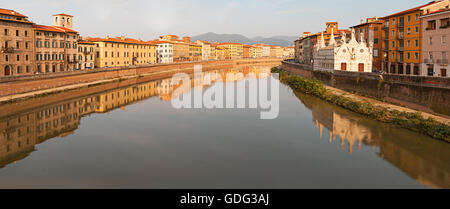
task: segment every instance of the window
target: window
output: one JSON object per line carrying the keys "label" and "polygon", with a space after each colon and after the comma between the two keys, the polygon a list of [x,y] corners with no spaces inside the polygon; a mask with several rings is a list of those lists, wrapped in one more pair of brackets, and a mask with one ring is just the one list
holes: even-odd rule
{"label": "window", "polygon": [[346,71],[347,69],[347,63],[341,63],[341,70]]}
{"label": "window", "polygon": [[447,59],[447,55],[446,52],[442,52],[442,59],[445,60]]}
{"label": "window", "polygon": [[441,39],[441,43],[444,44],[446,44],[446,35],[443,35]]}
{"label": "window", "polygon": [[416,14],[415,16],[415,20],[418,21],[419,21],[419,14]]}
{"label": "window", "polygon": [[418,47],[419,45],[419,44],[418,40],[415,40],[415,46]]}
{"label": "window", "polygon": [[392,41],[392,48],[395,48],[395,41]]}
{"label": "window", "polygon": [[415,59],[418,59],[419,58],[419,54],[416,52],[414,56]]}
{"label": "window", "polygon": [[411,17],[410,14],[407,18],[408,22],[411,22]]}
{"label": "window", "polygon": [[8,29],[4,29],[4,35],[7,36],[8,34]]}
{"label": "window", "polygon": [[407,59],[410,59],[411,57],[409,51],[407,54]]}
{"label": "window", "polygon": [[19,30],[16,30],[16,36],[19,36]]}
{"label": "window", "polygon": [[409,40],[407,40],[407,47],[411,47],[411,41]]}
{"label": "window", "polygon": [[395,30],[392,30],[392,36],[395,37]]}
{"label": "window", "polygon": [[407,30],[407,34],[411,34],[411,28],[408,28]]}
{"label": "window", "polygon": [[429,37],[429,45],[432,45],[432,37]]}

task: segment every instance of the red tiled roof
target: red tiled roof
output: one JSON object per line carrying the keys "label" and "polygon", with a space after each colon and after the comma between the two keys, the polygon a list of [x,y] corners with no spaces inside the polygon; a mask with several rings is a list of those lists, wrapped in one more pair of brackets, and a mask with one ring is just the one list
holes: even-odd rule
{"label": "red tiled roof", "polygon": [[79,39],[78,44],[85,44],[94,45],[96,44],[90,41],[84,40],[80,40]]}
{"label": "red tiled roof", "polygon": [[396,13],[386,16],[381,19],[383,19],[391,17],[400,15],[409,13],[413,12],[418,11],[422,8],[433,4],[437,2],[429,2],[431,3],[427,3],[427,4],[416,7],[406,10]]}
{"label": "red tiled roof", "polygon": [[37,25],[33,25],[33,29],[34,28],[39,31],[47,31],[51,32],[70,33],[77,33],[79,32],[66,28],[57,26],[53,26]]}
{"label": "red tiled roof", "polygon": [[130,38],[126,38],[122,39],[121,37],[116,37],[114,38],[110,37],[108,38],[86,38],[87,41],[94,42],[107,42],[120,43],[137,44],[142,44],[147,45],[151,44],[151,45],[155,44],[154,42],[150,41],[143,41]]}
{"label": "red tiled roof", "polygon": [[167,41],[155,41],[152,43],[157,44],[173,44],[171,42]]}
{"label": "red tiled roof", "polygon": [[56,14],[52,16],[65,16],[74,17],[72,15],[64,14],[66,13],[62,13],[60,14]]}
{"label": "red tiled roof", "polygon": [[13,10],[5,9],[1,9],[0,7],[0,14],[4,14],[14,16],[26,18],[26,16],[19,13]]}
{"label": "red tiled roof", "polygon": [[442,9],[428,13],[427,15],[423,15],[426,16],[434,14],[443,12],[450,11],[450,9],[449,9],[445,8],[447,9]]}
{"label": "red tiled roof", "polygon": [[242,45],[244,44],[236,43],[220,43],[217,45]]}

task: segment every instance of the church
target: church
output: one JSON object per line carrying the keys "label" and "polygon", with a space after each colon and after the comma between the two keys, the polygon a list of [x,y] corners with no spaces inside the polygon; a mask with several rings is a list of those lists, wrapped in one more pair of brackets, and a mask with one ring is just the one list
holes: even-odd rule
{"label": "church", "polygon": [[[364,39],[362,39],[358,42],[355,37],[355,31],[352,29],[351,39],[347,41],[346,35],[342,34],[341,40],[336,40],[333,32],[327,46],[323,34],[314,48],[315,51],[314,56],[314,70],[333,72],[335,70],[359,72],[372,72],[373,50],[373,39],[369,38],[369,43],[365,43]],[[359,36],[364,38],[364,35]]]}

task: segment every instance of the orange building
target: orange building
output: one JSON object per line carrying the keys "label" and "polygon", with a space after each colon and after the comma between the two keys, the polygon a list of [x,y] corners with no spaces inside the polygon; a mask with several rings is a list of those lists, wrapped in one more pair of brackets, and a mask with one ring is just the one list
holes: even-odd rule
{"label": "orange building", "polygon": [[422,75],[421,70],[422,32],[421,28],[423,24],[420,17],[434,11],[450,6],[450,0],[440,0],[431,2],[424,5],[413,8],[383,17],[383,28],[384,32],[382,34],[383,44],[383,58],[382,71],[394,74],[415,75]]}
{"label": "orange building", "polygon": [[376,17],[372,18],[367,18],[366,22],[361,21],[361,24],[352,27],[355,31],[357,41],[361,39],[361,35],[364,34],[364,38],[366,43],[372,42],[373,44],[373,70],[376,71],[380,71],[382,68],[382,41],[381,43],[382,37],[382,32],[381,28],[383,24],[381,20],[380,20]]}
{"label": "orange building", "polygon": [[250,50],[252,46],[248,45],[243,45],[243,58],[248,58],[252,57],[250,55]]}

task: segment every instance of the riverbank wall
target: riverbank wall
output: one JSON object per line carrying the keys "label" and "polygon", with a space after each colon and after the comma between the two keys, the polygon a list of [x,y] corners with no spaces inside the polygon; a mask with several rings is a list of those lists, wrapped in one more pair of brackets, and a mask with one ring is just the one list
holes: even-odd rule
{"label": "riverbank wall", "polygon": [[109,68],[104,68],[86,71],[78,71],[54,73],[22,76],[10,77],[4,77],[0,78],[0,101],[3,102],[33,96],[43,92],[48,93],[48,92],[65,90],[67,88],[72,89],[86,85],[90,85],[113,81],[158,74],[159,75],[171,75],[177,72],[192,72],[195,65],[202,65],[203,69],[207,70],[231,67],[236,65],[251,64],[279,63],[283,60],[272,58],[262,58],[260,59],[219,60],[196,62],[175,63],[148,65],[131,67]]}
{"label": "riverbank wall", "polygon": [[344,71],[334,71],[333,73],[318,71],[314,71],[311,66],[290,62],[283,61],[281,67],[284,70],[304,78],[321,80],[324,84],[350,92],[368,96],[420,110],[426,112],[435,113],[450,116],[450,78],[434,77],[396,75],[386,74],[382,75],[374,73],[348,72]]}

